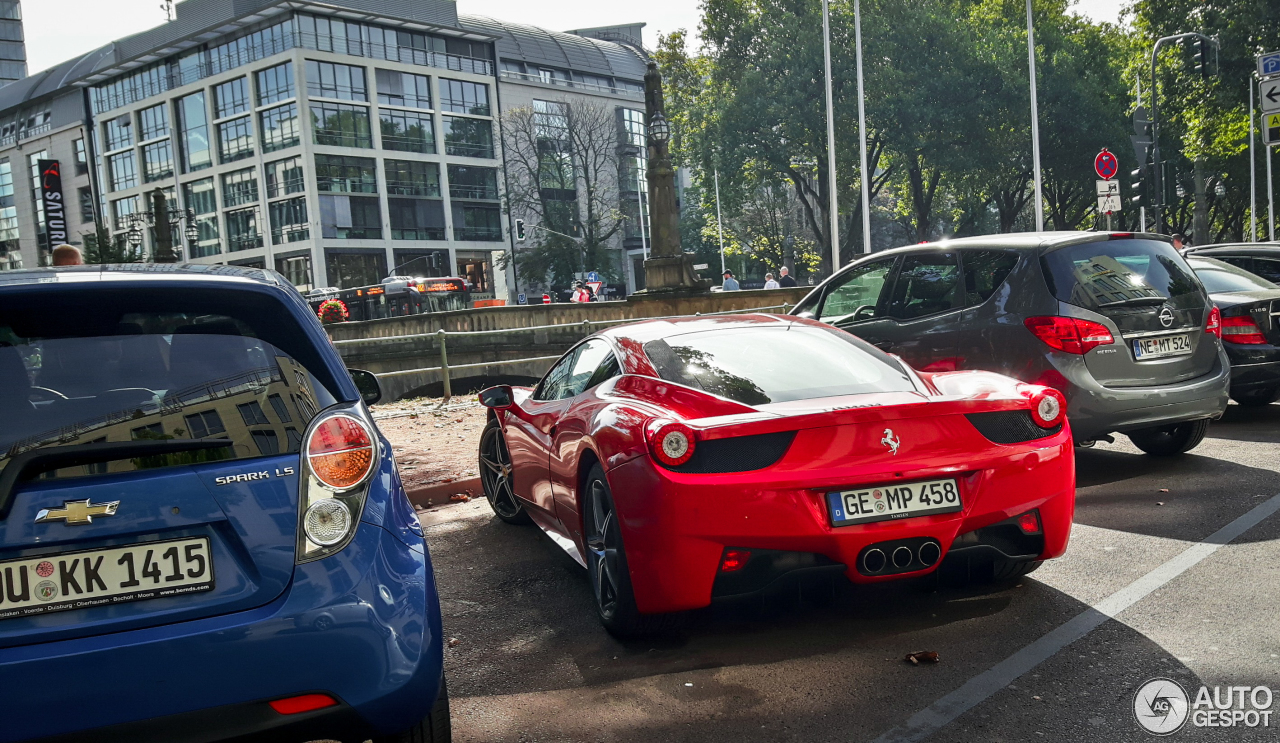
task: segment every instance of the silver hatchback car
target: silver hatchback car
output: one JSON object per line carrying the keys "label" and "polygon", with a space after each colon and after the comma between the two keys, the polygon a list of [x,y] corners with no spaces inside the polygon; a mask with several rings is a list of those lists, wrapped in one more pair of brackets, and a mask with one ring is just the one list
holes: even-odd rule
{"label": "silver hatchback car", "polygon": [[1199,445],[1211,420],[1222,416],[1227,404],[1231,367],[1220,342],[1221,318],[1192,270],[1164,236],[1138,233],[1061,232],[1016,234],[963,238],[874,253],[842,269],[807,295],[791,313],[833,324],[899,356],[921,371],[987,370],[1059,389],[1067,397],[1069,418],[1077,443],[1084,446],[1123,432],[1148,455],[1176,455]]}

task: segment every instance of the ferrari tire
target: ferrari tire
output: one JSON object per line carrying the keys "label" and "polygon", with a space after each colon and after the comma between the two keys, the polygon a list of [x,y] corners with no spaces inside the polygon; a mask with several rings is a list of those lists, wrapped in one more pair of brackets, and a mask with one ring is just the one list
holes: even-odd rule
{"label": "ferrari tire", "polygon": [[1251,407],[1263,407],[1269,405],[1276,400],[1277,396],[1280,395],[1280,387],[1266,387],[1244,391],[1231,393],[1231,399],[1242,406]]}
{"label": "ferrari tire", "polygon": [[1132,432],[1128,436],[1134,445],[1147,454],[1154,456],[1176,456],[1189,451],[1201,443],[1207,432],[1210,422],[1207,418],[1165,426],[1155,427]]}
{"label": "ferrari tire", "polygon": [[660,633],[677,626],[679,614],[642,614],[637,607],[632,585],[620,527],[611,491],[603,470],[597,462],[587,475],[584,488],[584,531],[587,547],[587,565],[592,587],[594,602],[600,622],[609,633],[621,639],[641,637]]}
{"label": "ferrari tire", "polygon": [[374,738],[372,743],[451,743],[451,727],[448,689],[443,677],[436,701],[427,716],[417,723],[414,727],[396,734]]}
{"label": "ferrari tire", "polygon": [[488,423],[482,433],[479,450],[479,466],[484,493],[497,518],[509,524],[522,525],[531,523],[531,519],[520,500],[515,496],[512,481],[514,470],[500,424],[495,418]]}

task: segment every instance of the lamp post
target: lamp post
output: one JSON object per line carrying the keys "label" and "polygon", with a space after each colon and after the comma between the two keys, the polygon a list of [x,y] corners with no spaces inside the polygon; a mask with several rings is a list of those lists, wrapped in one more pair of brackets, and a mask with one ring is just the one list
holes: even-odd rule
{"label": "lamp post", "polygon": [[1042,183],[1040,161],[1037,90],[1035,58],[1035,49],[1032,0],[1026,0],[1027,14],[1028,44],[1031,113],[1032,119],[1032,146],[1034,181],[1036,232],[1044,231],[1044,214],[1042,194]]}
{"label": "lamp post", "polygon": [[830,238],[833,275],[840,267],[839,248],[837,178],[835,144],[835,128],[833,106],[833,93],[829,22],[829,0],[822,0],[826,119],[827,129],[827,140],[829,223],[828,228]]}
{"label": "lamp post", "polygon": [[650,61],[647,66],[645,85],[648,161],[647,173],[650,216],[650,257],[644,261],[646,287],[642,292],[647,295],[666,293],[704,291],[709,288],[710,282],[701,280],[694,274],[689,256],[684,254],[680,240],[679,217],[675,189],[675,172],[671,162],[668,146],[671,134],[670,124],[665,117],[661,75],[655,62]]}

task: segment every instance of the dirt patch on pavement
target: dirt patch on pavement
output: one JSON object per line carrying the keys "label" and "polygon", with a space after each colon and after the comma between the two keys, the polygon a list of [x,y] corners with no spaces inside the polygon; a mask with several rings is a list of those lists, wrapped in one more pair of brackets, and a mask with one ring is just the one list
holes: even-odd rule
{"label": "dirt patch on pavement", "polygon": [[486,422],[486,409],[473,402],[461,402],[441,408],[439,398],[416,398],[397,401],[392,404],[375,406],[373,410],[378,426],[391,443],[406,490],[411,492],[427,489],[447,489],[447,483],[473,481],[478,475],[478,452],[479,440]]}

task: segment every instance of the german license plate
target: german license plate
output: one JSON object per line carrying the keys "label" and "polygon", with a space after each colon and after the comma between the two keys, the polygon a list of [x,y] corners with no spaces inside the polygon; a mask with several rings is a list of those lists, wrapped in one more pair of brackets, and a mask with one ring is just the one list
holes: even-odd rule
{"label": "german license plate", "polygon": [[1133,341],[1135,359],[1139,360],[1184,355],[1192,353],[1191,338],[1189,334],[1137,339]]}
{"label": "german license plate", "polygon": [[208,537],[199,537],[159,542],[145,543],[116,548],[65,553],[0,562],[0,619],[19,617],[166,597],[211,590],[214,584]]}
{"label": "german license plate", "polygon": [[956,512],[963,509],[957,482],[953,478],[930,481],[885,485],[862,489],[827,493],[827,497],[833,526],[839,526],[900,519],[931,514]]}

